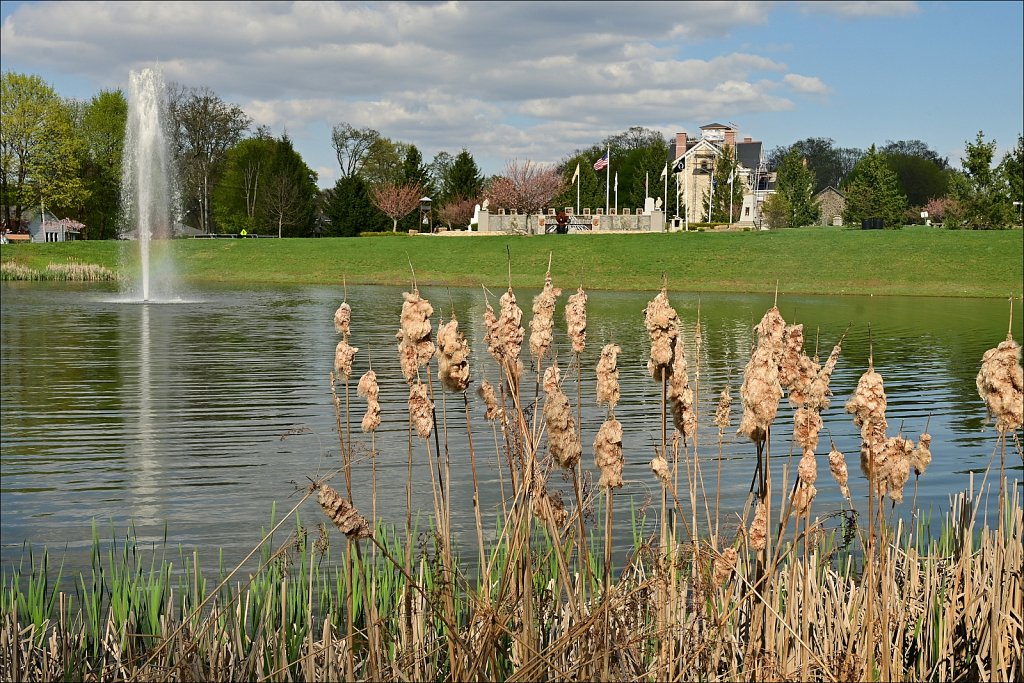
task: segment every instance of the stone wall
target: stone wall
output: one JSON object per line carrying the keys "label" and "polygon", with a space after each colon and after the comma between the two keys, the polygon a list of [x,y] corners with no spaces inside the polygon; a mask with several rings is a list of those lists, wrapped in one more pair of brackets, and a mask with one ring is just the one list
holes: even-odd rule
{"label": "stone wall", "polygon": [[[661,210],[655,210],[649,213],[623,213],[607,214],[588,213],[570,216],[569,232],[663,232],[665,228],[665,215]],[[525,233],[527,228],[526,214],[494,213],[485,209],[480,212],[478,224],[480,233]],[[549,213],[529,215],[529,233],[534,234],[543,234],[554,231],[555,214]]]}

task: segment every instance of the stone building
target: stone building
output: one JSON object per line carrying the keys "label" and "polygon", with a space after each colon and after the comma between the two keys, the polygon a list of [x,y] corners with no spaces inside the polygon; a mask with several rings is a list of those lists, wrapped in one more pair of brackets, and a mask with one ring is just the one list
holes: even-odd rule
{"label": "stone building", "polygon": [[813,201],[819,208],[819,217],[818,224],[824,226],[839,226],[843,225],[843,216],[846,206],[845,196],[835,188],[828,186],[813,196]]}
{"label": "stone building", "polygon": [[[726,147],[731,147],[737,162],[737,174],[734,181],[743,187],[743,199],[736,225],[747,227],[760,226],[760,208],[767,196],[774,192],[775,174],[767,171],[763,143],[748,137],[737,140],[738,131],[734,126],[716,123],[700,126],[700,137],[691,137],[685,132],[677,132],[674,143],[670,143],[671,166],[678,184],[680,215],[690,222],[707,222],[710,218],[710,203],[713,174],[717,160]],[[670,202],[669,213],[673,212],[676,206]],[[683,205],[687,209],[682,213]]]}

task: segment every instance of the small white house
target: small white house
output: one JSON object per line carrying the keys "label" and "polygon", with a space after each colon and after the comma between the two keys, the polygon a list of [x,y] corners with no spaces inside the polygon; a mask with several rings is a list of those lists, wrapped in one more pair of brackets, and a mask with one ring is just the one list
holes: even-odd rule
{"label": "small white house", "polygon": [[72,241],[81,239],[85,225],[68,218],[60,219],[48,211],[41,215],[37,213],[32,217],[27,226],[32,242],[57,242]]}

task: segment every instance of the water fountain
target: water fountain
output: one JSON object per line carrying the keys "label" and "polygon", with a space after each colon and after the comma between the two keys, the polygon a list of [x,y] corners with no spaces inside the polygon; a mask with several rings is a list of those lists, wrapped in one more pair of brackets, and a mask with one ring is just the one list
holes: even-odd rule
{"label": "water fountain", "polygon": [[167,243],[173,236],[172,207],[173,188],[170,153],[167,142],[166,126],[167,116],[166,91],[162,73],[156,68],[130,72],[128,95],[128,109],[122,171],[122,208],[124,219],[122,234],[137,241],[139,248],[139,276],[125,293],[132,301],[153,302],[173,300],[177,290],[174,266]]}

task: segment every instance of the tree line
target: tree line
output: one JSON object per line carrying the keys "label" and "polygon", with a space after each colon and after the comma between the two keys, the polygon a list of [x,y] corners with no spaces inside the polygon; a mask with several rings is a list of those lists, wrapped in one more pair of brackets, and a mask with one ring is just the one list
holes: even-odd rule
{"label": "tree line", "polygon": [[[637,126],[570,153],[551,168],[525,160],[509,161],[502,173],[486,178],[466,147],[454,155],[441,150],[428,163],[414,143],[390,139],[375,129],[338,122],[330,134],[340,173],[334,186],[320,191],[316,173],[307,166],[286,132],[278,137],[208,89],[170,84],[167,90],[168,138],[177,171],[178,220],[205,233],[250,233],[280,236],[343,236],[420,228],[420,198],[430,197],[429,225],[459,228],[470,224],[476,205],[485,202],[526,213],[550,207],[603,207],[606,201],[619,207],[642,207],[647,196],[664,196],[669,214],[683,211],[668,167],[669,144],[660,132]],[[766,157],[767,168],[776,172],[776,191],[764,205],[764,220],[772,227],[807,225],[819,220],[813,195],[829,185],[846,195],[848,222],[880,216],[888,227],[913,222],[922,210],[951,227],[1005,227],[1018,221],[1024,181],[1022,140],[995,165],[996,144],[978,133],[957,171],[919,140],[890,142],[878,149],[837,148],[831,139],[811,138],[773,149]],[[116,238],[121,227],[121,172],[128,104],[121,90],[103,90],[87,101],[62,98],[38,76],[3,72],[0,105],[0,220],[5,228],[17,228],[26,209],[44,205],[50,212],[85,223],[89,239]],[[727,149],[715,165],[715,196],[700,199],[716,221],[735,220],[742,202],[743,188],[728,182],[737,163]],[[594,163],[608,152],[608,169],[594,170]]]}

